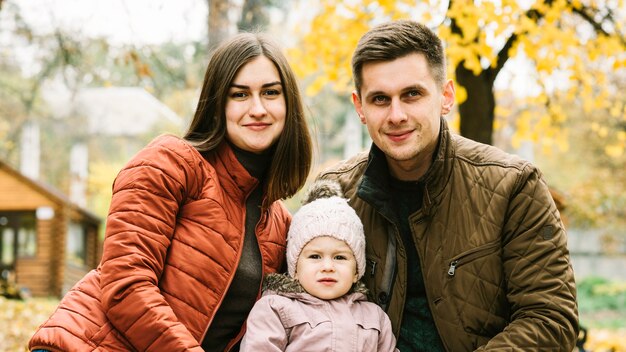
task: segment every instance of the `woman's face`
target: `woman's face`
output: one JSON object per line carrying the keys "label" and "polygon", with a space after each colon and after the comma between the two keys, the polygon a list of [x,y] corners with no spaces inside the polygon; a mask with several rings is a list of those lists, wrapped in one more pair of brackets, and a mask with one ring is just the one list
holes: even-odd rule
{"label": "woman's face", "polygon": [[261,153],[273,145],[278,139],[283,131],[286,115],[286,104],[280,76],[273,62],[264,56],[258,56],[240,68],[230,86],[225,110],[227,138],[234,145],[243,150],[255,153]]}

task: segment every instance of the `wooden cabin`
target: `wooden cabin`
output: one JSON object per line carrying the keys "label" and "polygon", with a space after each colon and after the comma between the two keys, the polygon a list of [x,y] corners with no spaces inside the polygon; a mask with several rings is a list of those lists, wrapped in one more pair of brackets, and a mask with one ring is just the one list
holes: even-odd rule
{"label": "wooden cabin", "polygon": [[75,204],[59,191],[49,186],[25,176],[0,160],[0,272],[5,279],[15,280],[18,286],[29,291],[32,296],[52,296],[61,297],[81,278],[99,263],[101,252],[101,244],[98,237],[100,218]]}

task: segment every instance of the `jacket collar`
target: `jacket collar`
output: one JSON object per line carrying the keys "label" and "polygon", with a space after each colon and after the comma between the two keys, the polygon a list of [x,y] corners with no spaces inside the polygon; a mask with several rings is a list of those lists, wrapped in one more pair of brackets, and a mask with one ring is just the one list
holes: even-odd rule
{"label": "jacket collar", "polygon": [[256,187],[259,181],[250,174],[237,158],[233,150],[227,142],[223,141],[217,148],[212,151],[205,153],[205,159],[213,165],[220,178],[220,182],[227,192],[232,192],[239,197],[245,197]]}
{"label": "jacket collar", "polygon": [[372,143],[369,154],[366,168],[359,186],[357,190],[357,195],[364,200],[369,203],[385,217],[390,220],[395,221],[395,212],[392,203],[391,194],[389,187],[390,177],[385,155],[374,143]]}
{"label": "jacket collar", "polygon": [[434,205],[438,203],[452,173],[454,158],[455,154],[454,143],[452,143],[452,135],[444,118],[441,118],[441,123],[439,141],[432,164],[424,176],[420,179],[426,186],[424,196],[424,210],[429,215]]}
{"label": "jacket collar", "polygon": [[[286,274],[271,273],[264,278],[263,285],[263,292],[279,294],[283,295],[290,294],[306,294],[308,295],[302,286],[299,281]],[[348,294],[355,293],[367,295],[368,291],[365,285],[360,280],[357,283],[353,285]]]}
{"label": "jacket collar", "polygon": [[260,153],[255,153],[241,149],[228,141],[228,146],[230,147],[238,161],[241,163],[251,176],[261,181],[265,178],[265,175],[271,164],[275,149],[275,145]]}
{"label": "jacket collar", "polygon": [[[395,211],[393,210],[389,188],[390,177],[385,154],[372,142],[368,159],[368,163],[357,192],[358,196],[368,202],[384,216],[389,219],[395,219]],[[451,175],[454,153],[452,137],[445,119],[441,117],[439,140],[437,147],[435,151],[432,163],[426,174],[421,177],[419,181],[425,185],[423,204],[422,209],[427,215],[431,213],[433,206],[439,199]]]}

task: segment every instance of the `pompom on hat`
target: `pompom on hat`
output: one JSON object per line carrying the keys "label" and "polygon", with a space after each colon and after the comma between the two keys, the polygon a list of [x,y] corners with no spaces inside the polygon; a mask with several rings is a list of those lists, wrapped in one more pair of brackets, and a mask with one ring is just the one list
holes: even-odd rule
{"label": "pompom on hat", "polygon": [[363,276],[365,269],[365,240],[362,222],[354,210],[343,196],[340,185],[336,182],[327,180],[319,180],[312,185],[303,200],[303,205],[293,216],[288,233],[286,257],[289,275],[295,277],[296,266],[299,255],[306,244],[315,238],[323,236],[329,236],[344,241],[351,249],[355,257],[357,266],[357,275],[359,279]]}

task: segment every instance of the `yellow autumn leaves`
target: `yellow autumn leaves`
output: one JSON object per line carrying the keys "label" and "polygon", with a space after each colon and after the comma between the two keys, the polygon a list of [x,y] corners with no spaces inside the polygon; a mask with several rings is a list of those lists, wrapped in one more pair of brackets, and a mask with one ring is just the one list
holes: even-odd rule
{"label": "yellow autumn leaves", "polygon": [[39,298],[22,301],[9,299],[0,296],[0,351],[28,351],[27,344],[30,338],[34,333],[37,327],[46,320],[60,302],[55,299]]}
{"label": "yellow autumn leaves", "polygon": [[[567,149],[567,133],[564,127],[569,116],[559,104],[569,107],[580,106],[582,113],[594,116],[593,122],[603,124],[608,130],[605,152],[611,156],[622,156],[626,148],[623,134],[618,127],[626,120],[625,98],[622,87],[626,74],[626,21],[622,18],[614,18],[613,24],[601,26],[609,35],[601,34],[577,13],[582,11],[598,21],[610,11],[616,16],[625,16],[624,0],[563,0],[524,2],[513,0],[456,0],[446,3],[435,0],[421,2],[398,0],[368,0],[358,1],[322,0],[318,7],[312,6],[310,10],[315,12],[310,23],[303,23],[297,30],[296,36],[302,39],[289,52],[297,74],[302,78],[308,95],[315,95],[324,87],[331,87],[342,94],[353,90],[350,63],[352,52],[360,36],[375,24],[392,19],[409,18],[421,21],[435,29],[445,42],[450,75],[454,79],[454,68],[461,64],[476,75],[496,66],[499,52],[511,37],[515,38],[514,44],[507,53],[510,63],[514,57],[532,63],[533,72],[524,78],[533,85],[541,88],[539,92],[526,92],[525,111],[517,111],[518,129],[513,145],[525,139],[545,141],[549,148]],[[457,103],[465,102],[468,93],[460,85],[457,90]],[[561,98],[547,100],[555,94],[559,94]],[[496,116],[500,119],[510,116]]]}

